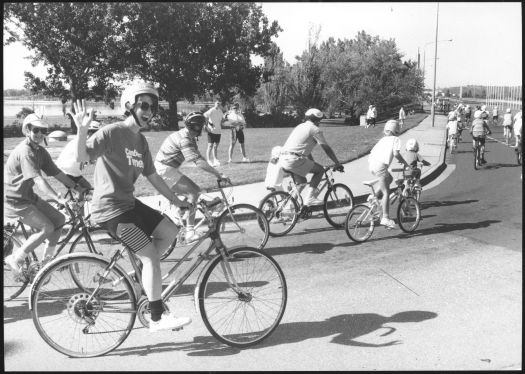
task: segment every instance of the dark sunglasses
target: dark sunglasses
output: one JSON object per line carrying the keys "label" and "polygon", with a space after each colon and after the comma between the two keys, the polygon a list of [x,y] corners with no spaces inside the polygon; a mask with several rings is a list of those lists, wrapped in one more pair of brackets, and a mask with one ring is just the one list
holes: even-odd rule
{"label": "dark sunglasses", "polygon": [[150,104],[147,102],[139,102],[137,103],[142,111],[147,111],[151,109],[152,112],[154,112],[156,111],[156,107],[154,104]]}
{"label": "dark sunglasses", "polygon": [[31,131],[35,134],[42,133],[44,135],[48,134],[47,133],[47,129],[38,127],[32,127]]}

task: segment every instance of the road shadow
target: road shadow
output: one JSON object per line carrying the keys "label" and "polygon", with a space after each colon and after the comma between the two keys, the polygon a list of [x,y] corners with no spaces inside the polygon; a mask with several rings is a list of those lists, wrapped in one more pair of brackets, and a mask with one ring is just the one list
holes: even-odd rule
{"label": "road shadow", "polygon": [[[437,223],[433,226],[428,228],[418,229],[411,233],[406,233],[397,227],[396,229],[390,230],[393,234],[388,236],[380,237],[374,237],[374,235],[365,242],[377,242],[385,240],[390,240],[394,238],[403,239],[408,239],[413,237],[434,234],[446,233],[451,232],[465,230],[473,230],[481,228],[486,228],[492,224],[502,222],[498,220],[486,220],[484,221],[468,223],[463,222],[461,223]],[[343,243],[336,245],[342,247],[357,246],[361,244],[350,240],[348,243]],[[388,230],[379,225],[376,229],[381,229]]]}
{"label": "road shadow", "polygon": [[272,247],[271,244],[267,244],[263,251],[273,256],[288,254],[303,253],[318,254],[322,254],[327,252],[332,249],[336,245],[332,243],[311,243],[309,244],[299,244],[295,246],[286,246]]}
{"label": "road shadow", "polygon": [[502,168],[511,167],[517,167],[521,168],[521,165],[519,165],[516,163],[510,164],[496,163],[494,164],[488,163],[481,168],[483,169],[487,169],[489,170]]}
{"label": "road shadow", "polygon": [[[280,324],[277,328],[266,340],[261,343],[243,350],[257,349],[301,342],[311,339],[323,338],[334,335],[330,342],[336,344],[358,347],[377,348],[401,344],[403,342],[390,337],[386,341],[378,343],[368,343],[357,340],[358,338],[382,329],[386,330],[375,340],[389,336],[397,331],[395,327],[383,325],[390,323],[417,323],[437,317],[437,313],[426,311],[408,311],[398,313],[388,317],[373,313],[357,314],[347,314],[335,316],[321,321],[295,322]],[[229,356],[239,354],[242,350],[221,343],[211,336],[197,336],[192,342],[178,343],[162,343],[151,346],[120,348],[107,355],[124,356],[146,356],[150,354],[178,351],[187,352],[187,356]]]}
{"label": "road shadow", "polygon": [[477,202],[480,200],[464,200],[462,201],[424,201],[420,202],[420,206],[421,210],[426,209],[432,207],[443,207],[457,205],[464,204],[468,204]]}
{"label": "road shadow", "polygon": [[32,318],[31,312],[29,309],[27,300],[21,304],[15,300],[4,302],[3,315],[4,324],[12,323],[23,320]]}

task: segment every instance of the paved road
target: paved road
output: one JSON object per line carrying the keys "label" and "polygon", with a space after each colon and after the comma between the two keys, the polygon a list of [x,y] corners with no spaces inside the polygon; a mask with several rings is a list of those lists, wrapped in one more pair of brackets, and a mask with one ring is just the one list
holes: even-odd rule
{"label": "paved road", "polygon": [[[402,234],[400,230],[377,229],[370,241],[360,244],[352,243],[343,231],[333,230],[321,215],[301,223],[286,237],[269,241],[267,249],[281,265],[287,277],[289,297],[286,313],[277,331],[261,345],[243,351],[219,345],[210,335],[194,311],[189,287],[170,304],[180,313],[192,316],[195,322],[179,333],[165,332],[153,335],[142,329],[134,331],[122,346],[107,356],[93,359],[69,359],[56,352],[44,343],[33,326],[25,298],[4,304],[4,349],[6,370],[260,370],[489,370],[521,368],[522,324],[522,183],[512,150],[498,143],[488,142],[487,165],[477,172],[472,169],[470,144],[465,141],[459,145],[458,153],[447,157],[448,166],[442,176],[426,188],[423,195],[423,223],[414,235]],[[495,130],[495,138],[501,138],[501,130]]]}

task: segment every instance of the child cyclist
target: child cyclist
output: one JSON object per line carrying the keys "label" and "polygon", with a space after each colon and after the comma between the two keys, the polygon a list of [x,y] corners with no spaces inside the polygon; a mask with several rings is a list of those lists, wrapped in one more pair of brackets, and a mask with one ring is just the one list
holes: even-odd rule
{"label": "child cyclist", "polygon": [[448,135],[447,138],[447,142],[450,148],[452,148],[451,145],[452,145],[452,141],[455,140],[457,145],[458,131],[458,122],[456,117],[455,112],[451,112],[451,114],[449,114],[447,125],[446,127]]}
{"label": "child cyclist", "polygon": [[405,169],[410,171],[409,173],[405,172],[405,175],[409,177],[415,178],[415,186],[421,188],[420,180],[421,174],[421,169],[419,169],[418,164],[419,162],[425,166],[430,166],[431,164],[422,157],[419,153],[419,145],[416,139],[412,138],[407,141],[406,146],[405,144],[406,152],[402,155],[409,167]]}
{"label": "child cyclist", "polygon": [[92,215],[94,220],[112,234],[117,237],[139,257],[143,265],[142,280],[151,311],[150,332],[176,329],[191,323],[191,319],[187,317],[176,317],[172,314],[163,314],[164,308],[161,298],[162,286],[160,263],[160,252],[167,248],[178,231],[177,226],[169,219],[156,210],[144,204],[134,197],[134,185],[140,174],[146,177],[153,187],[172,203],[180,207],[190,207],[190,203],[180,200],[176,195],[156,172],[147,140],[139,129],[149,128],[149,124],[158,109],[159,94],[156,88],[149,83],[136,83],[125,89],[121,97],[121,109],[126,118],[122,121],[107,125],[99,130],[86,141],[88,128],[92,118],[92,111],[88,114],[84,101],[75,103],[75,114],[73,118],[78,128],[77,162],[96,160],[94,175],[94,189],[92,201]]}
{"label": "child cyclist", "polygon": [[396,136],[399,129],[398,121],[394,120],[388,120],[383,128],[384,135],[372,149],[368,160],[370,172],[379,179],[378,184],[379,190],[382,196],[381,200],[382,212],[383,214],[380,223],[388,228],[394,228],[395,224],[393,220],[389,219],[389,187],[393,180],[393,176],[389,173],[388,168],[394,157],[407,168],[409,166],[400,153],[401,143],[400,139]]}

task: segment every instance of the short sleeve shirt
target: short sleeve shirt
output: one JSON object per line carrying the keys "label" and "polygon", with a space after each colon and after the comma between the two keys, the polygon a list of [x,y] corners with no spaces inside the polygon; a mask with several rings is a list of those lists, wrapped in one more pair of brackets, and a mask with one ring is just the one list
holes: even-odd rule
{"label": "short sleeve shirt", "polygon": [[214,128],[207,130],[215,134],[221,134],[221,122],[223,117],[223,113],[221,109],[213,107],[204,113],[204,116],[209,119],[210,119],[214,126]]}
{"label": "short sleeve shirt", "polygon": [[33,190],[34,182],[33,178],[41,176],[41,171],[45,172],[47,176],[54,176],[60,173],[59,169],[53,161],[50,155],[46,149],[36,144],[32,143],[29,139],[25,139],[13,149],[8,158],[4,168],[4,198],[6,203],[14,209],[36,203],[37,197]]}
{"label": "short sleeve shirt", "polygon": [[323,134],[319,127],[315,125],[310,121],[300,124],[294,128],[282,148],[281,152],[291,152],[299,154],[303,156],[309,156],[316,144],[327,144]]}
{"label": "short sleeve shirt", "polygon": [[146,138],[142,133],[136,133],[122,122],[105,126],[90,137],[86,142],[87,152],[91,159],[97,159],[94,174],[94,188],[92,200],[92,216],[96,222],[105,222],[133,209],[135,205],[134,190],[134,184],[141,173],[146,177],[156,172]]}
{"label": "short sleeve shirt", "polygon": [[385,165],[390,165],[393,159],[395,151],[399,151],[401,147],[401,142],[399,137],[393,136],[385,136],[379,140],[377,144],[373,147],[369,156],[369,170],[377,170]]}
{"label": "short sleeve shirt", "polygon": [[400,109],[399,115],[399,119],[405,119],[406,117],[405,111],[402,109]]}
{"label": "short sleeve shirt", "polygon": [[420,162],[420,164],[424,160],[419,154],[419,153],[412,151],[406,151],[403,155],[403,157],[409,166],[413,169],[417,168],[417,163]]}
{"label": "short sleeve shirt", "polygon": [[241,124],[240,130],[241,128],[241,131],[244,127],[246,123],[244,116],[241,113],[234,110],[231,110],[227,112],[226,117],[227,120],[233,122],[237,122]]}
{"label": "short sleeve shirt", "polygon": [[191,137],[188,130],[184,128],[172,134],[164,140],[156,156],[155,162],[156,161],[174,168],[179,168],[184,161],[196,161],[199,159],[204,159],[198,150],[196,139]]}
{"label": "short sleeve shirt", "polygon": [[454,120],[450,120],[452,121],[448,121],[447,126],[448,131],[449,129],[449,135],[453,135],[457,133],[458,127],[458,122]]}

